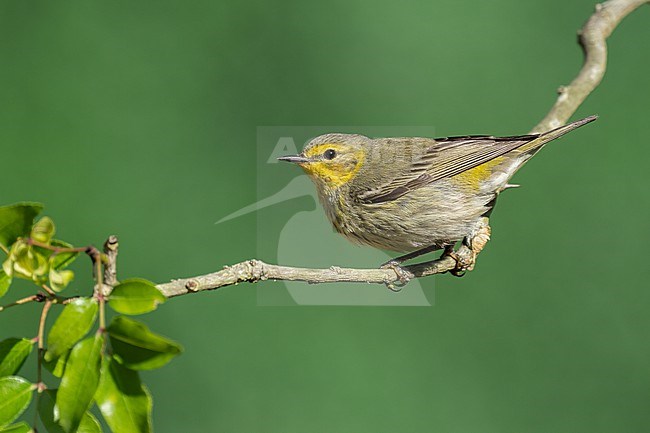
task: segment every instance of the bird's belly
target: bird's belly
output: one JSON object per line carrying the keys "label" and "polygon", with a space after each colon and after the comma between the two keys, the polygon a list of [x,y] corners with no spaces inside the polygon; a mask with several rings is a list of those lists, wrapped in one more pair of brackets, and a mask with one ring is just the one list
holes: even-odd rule
{"label": "bird's belly", "polygon": [[[488,204],[495,195],[479,195],[459,190],[458,187],[443,181],[436,184],[420,188],[393,201],[374,204],[357,204],[338,211],[332,222],[337,231],[352,241],[383,249],[401,252],[408,252],[436,244],[441,247],[455,242],[468,235],[480,217],[489,210]],[[339,200],[341,207],[346,205]]]}

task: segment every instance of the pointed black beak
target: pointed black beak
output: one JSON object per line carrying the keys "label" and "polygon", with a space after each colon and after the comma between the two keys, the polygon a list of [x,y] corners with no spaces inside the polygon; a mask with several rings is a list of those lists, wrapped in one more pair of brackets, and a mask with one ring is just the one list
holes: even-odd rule
{"label": "pointed black beak", "polygon": [[297,155],[288,155],[290,156],[285,156],[277,158],[278,160],[288,162],[300,164],[309,162],[309,159],[304,157],[305,156]]}

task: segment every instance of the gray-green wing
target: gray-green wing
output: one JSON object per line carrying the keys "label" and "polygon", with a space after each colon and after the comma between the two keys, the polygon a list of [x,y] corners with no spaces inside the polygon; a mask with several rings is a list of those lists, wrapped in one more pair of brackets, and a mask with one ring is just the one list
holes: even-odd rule
{"label": "gray-green wing", "polygon": [[476,136],[449,137],[432,140],[432,145],[426,148],[424,153],[413,161],[403,174],[378,187],[361,193],[358,197],[363,203],[379,203],[394,200],[413,190],[441,179],[451,177],[478,166],[514,150],[539,137],[539,134],[507,137]]}

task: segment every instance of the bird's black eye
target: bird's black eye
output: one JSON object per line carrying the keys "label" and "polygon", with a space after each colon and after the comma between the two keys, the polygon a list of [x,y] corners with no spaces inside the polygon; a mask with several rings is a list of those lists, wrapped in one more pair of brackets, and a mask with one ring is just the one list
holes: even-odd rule
{"label": "bird's black eye", "polygon": [[328,160],[331,160],[335,158],[336,156],[336,151],[333,149],[328,149],[323,153],[323,157]]}

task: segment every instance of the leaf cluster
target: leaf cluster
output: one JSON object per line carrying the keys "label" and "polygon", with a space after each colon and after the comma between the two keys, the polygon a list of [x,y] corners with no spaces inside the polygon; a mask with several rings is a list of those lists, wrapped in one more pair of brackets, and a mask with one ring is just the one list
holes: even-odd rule
{"label": "leaf cluster", "polygon": [[[0,298],[8,294],[14,280],[18,278],[32,281],[37,286],[37,293],[0,309],[33,301],[45,303],[39,323],[39,335],[34,338],[8,338],[0,342],[0,433],[35,431],[36,426],[23,421],[16,422],[34,399],[38,416],[46,431],[58,433],[84,432],[89,433],[102,432],[102,427],[95,414],[100,413],[106,424],[114,433],[151,432],[152,397],[140,377],[140,371],[160,368],[183,351],[179,344],[153,332],[143,323],[127,316],[151,312],[167,299],[150,281],[139,278],[129,279],[115,285],[108,296],[97,288],[87,296],[65,298],[61,294],[75,277],[73,271],[66,269],[81,253],[91,248],[76,248],[65,242],[54,238],[56,231],[54,223],[48,216],[35,220],[44,207],[36,203],[19,203],[0,208],[0,248],[6,255],[0,270]],[[38,377],[35,382],[19,375],[20,371],[36,345]],[[92,256],[96,287],[102,287],[101,268],[105,256]],[[57,318],[47,332],[44,325],[50,306],[63,306]],[[104,322],[106,304],[118,313],[107,326]],[[46,384],[42,377],[42,367],[50,372],[56,384]]]}

